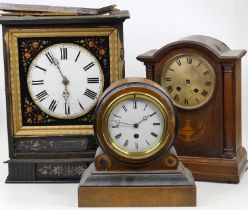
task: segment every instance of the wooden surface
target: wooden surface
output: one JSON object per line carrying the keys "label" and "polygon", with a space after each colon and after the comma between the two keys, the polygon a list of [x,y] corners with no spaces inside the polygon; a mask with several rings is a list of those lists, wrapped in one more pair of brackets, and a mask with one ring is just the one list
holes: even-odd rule
{"label": "wooden surface", "polygon": [[176,170],[169,170],[135,171],[135,170],[123,172],[113,171],[106,172],[96,171],[93,164],[86,170],[81,179],[78,190],[78,206],[81,207],[145,207],[152,206],[156,207],[169,206],[196,206],[196,187],[190,171],[187,169],[180,163]]}
{"label": "wooden surface", "polygon": [[179,160],[183,162],[186,167],[191,169],[192,172],[195,180],[202,181],[222,182],[231,183],[239,183],[242,177],[247,169],[247,155],[246,150],[242,147],[237,154],[233,159],[221,158],[194,157],[180,156],[179,155]]}
{"label": "wooden surface", "polygon": [[32,25],[33,27],[37,26],[44,25],[47,27],[49,25],[61,25],[64,27],[68,24],[70,28],[73,24],[87,24],[92,26],[102,24],[103,27],[106,24],[117,24],[123,22],[127,19],[130,18],[129,12],[125,10],[121,10],[123,11],[114,11],[112,12],[108,15],[73,15],[75,16],[65,14],[62,16],[8,16],[0,16],[0,24],[11,26],[19,26],[23,27],[23,25]]}
{"label": "wooden surface", "polygon": [[192,186],[173,187],[167,186],[169,187],[139,187],[141,188],[133,187],[95,187],[79,188],[78,193],[78,206],[81,207],[160,207],[191,206],[196,206],[196,188]]}
{"label": "wooden surface", "polygon": [[95,167],[97,171],[127,171],[134,170],[138,171],[165,170],[173,170],[177,169],[179,162],[178,158],[175,150],[173,146],[170,150],[169,153],[165,154],[155,161],[153,161],[150,163],[145,164],[133,165],[124,164],[114,159],[110,156],[104,153],[100,147],[99,146],[96,153],[96,157],[94,161]]}
{"label": "wooden surface", "polygon": [[[211,64],[216,74],[216,88],[213,98],[203,107],[193,110],[185,110],[178,108],[179,127],[179,131],[177,136],[175,145],[178,155],[182,157],[184,163],[184,157],[191,162],[186,164],[193,172],[193,174],[197,174],[197,171],[202,171],[203,165],[197,161],[205,159],[204,168],[210,167],[212,171],[201,175],[195,175],[196,180],[201,179],[201,180],[222,181],[238,182],[236,178],[231,178],[234,173],[240,177],[237,167],[243,164],[246,157],[245,153],[241,158],[235,158],[242,147],[241,132],[241,58],[246,54],[246,50],[231,50],[222,42],[213,38],[205,36],[190,36],[167,45],[158,50],[152,50],[137,57],[137,59],[145,63],[147,78],[151,79],[160,84],[163,65],[172,57],[181,53],[194,53],[201,56]],[[229,166],[228,162],[232,163],[237,166],[229,170],[224,169]],[[225,165],[219,168],[218,160],[222,160],[226,158],[226,162],[221,162]],[[210,163],[208,158],[215,158],[215,161]],[[226,174],[225,177],[221,178],[221,173]],[[194,137],[194,133],[202,133]],[[216,176],[214,170],[218,171]],[[230,176],[226,176],[229,172]],[[217,168],[214,169],[213,165]]]}
{"label": "wooden surface", "polygon": [[[95,15],[102,14],[110,12],[114,10],[116,5],[112,5],[96,9],[97,8],[89,8],[71,7],[51,6],[40,5],[20,4],[14,4],[0,3],[0,11],[10,12],[10,16],[12,12],[17,15],[22,15],[20,14],[27,15],[42,15],[42,13],[53,15],[63,14],[66,15],[66,14],[73,15]],[[9,14],[4,14],[7,15]]]}

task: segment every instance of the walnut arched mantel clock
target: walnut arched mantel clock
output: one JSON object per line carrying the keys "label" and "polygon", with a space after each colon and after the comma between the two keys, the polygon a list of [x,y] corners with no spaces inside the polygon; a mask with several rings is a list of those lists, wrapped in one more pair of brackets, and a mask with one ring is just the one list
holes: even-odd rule
{"label": "walnut arched mantel clock", "polygon": [[[8,161],[9,171],[7,182],[77,182],[87,166],[94,158],[96,146],[93,128],[93,115],[95,106],[103,91],[111,84],[124,77],[123,22],[129,18],[129,12],[112,9],[103,8],[106,14],[93,14],[97,9],[49,7],[20,5],[8,5],[10,11],[14,9],[14,13],[0,17],[3,30],[4,57],[5,65],[7,109],[9,152],[10,160]],[[20,11],[23,8],[26,12]],[[47,13],[42,10],[49,10]],[[31,11],[26,11],[31,8]]]}
{"label": "walnut arched mantel clock", "polygon": [[165,46],[158,50],[152,50],[137,57],[137,59],[145,63],[147,78],[153,80],[162,85],[178,110],[179,124],[179,130],[175,145],[181,160],[186,166],[192,170],[194,177],[198,180],[233,182],[238,183],[243,172],[246,166],[247,158],[246,150],[242,147],[241,134],[241,58],[246,54],[246,50],[232,50],[222,42],[216,39],[206,36],[197,35],[184,38]]}

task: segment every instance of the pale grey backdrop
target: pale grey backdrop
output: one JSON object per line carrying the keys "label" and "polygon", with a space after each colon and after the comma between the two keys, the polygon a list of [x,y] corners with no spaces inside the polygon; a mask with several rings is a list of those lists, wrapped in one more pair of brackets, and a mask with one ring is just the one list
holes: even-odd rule
{"label": "pale grey backdrop", "polygon": [[[0,2],[38,4],[69,6],[94,7],[100,7],[112,4],[117,4],[118,8],[130,11],[131,19],[124,23],[126,70],[126,76],[139,76],[143,77],[145,74],[143,64],[136,60],[136,56],[151,49],[161,48],[164,45],[188,35],[199,34],[211,36],[221,40],[227,44],[231,49],[248,49],[248,0],[149,0],[145,1],[133,0],[91,0],[87,1],[73,0],[54,1],[48,0],[20,0],[4,1],[0,0]],[[37,207],[41,209],[52,207],[55,209],[67,209],[70,207],[76,207],[76,184],[70,185],[3,185],[7,172],[6,164],[2,164],[3,161],[8,159],[8,148],[7,143],[5,93],[2,52],[2,39],[0,36],[0,208],[4,210],[11,209],[25,209]],[[211,209],[247,207],[246,200],[246,196],[248,193],[248,179],[246,175],[240,185],[215,184],[207,183],[197,183],[198,189],[198,205],[211,208]],[[247,108],[248,100],[248,54],[243,58],[242,67],[242,79],[243,145],[248,149],[248,125],[248,112]]]}

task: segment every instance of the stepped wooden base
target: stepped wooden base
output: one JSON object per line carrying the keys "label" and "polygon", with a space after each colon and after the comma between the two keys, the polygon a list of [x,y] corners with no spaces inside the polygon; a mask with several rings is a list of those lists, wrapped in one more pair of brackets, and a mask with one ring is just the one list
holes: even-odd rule
{"label": "stepped wooden base", "polygon": [[[166,206],[170,207],[177,206],[196,206],[195,199],[191,199],[195,196],[195,188],[191,187],[144,187],[140,188],[134,187],[96,187],[94,188],[90,188],[78,191],[80,198],[85,197],[90,200],[80,199],[79,207],[161,207]],[[94,200],[92,198],[95,196]]]}
{"label": "stepped wooden base", "polygon": [[246,150],[242,147],[237,154],[235,158],[231,159],[223,158],[214,158],[196,157],[178,156],[179,160],[182,161],[185,166],[191,170],[195,180],[202,181],[224,182],[233,183],[239,183],[241,178],[247,167],[247,154]]}
{"label": "stepped wooden base", "polygon": [[82,176],[78,190],[78,206],[81,207],[147,207],[178,206],[196,206],[196,187],[191,172],[181,164],[179,164],[178,169],[174,170],[154,171],[134,171],[130,172],[96,171],[93,163],[85,172]]}

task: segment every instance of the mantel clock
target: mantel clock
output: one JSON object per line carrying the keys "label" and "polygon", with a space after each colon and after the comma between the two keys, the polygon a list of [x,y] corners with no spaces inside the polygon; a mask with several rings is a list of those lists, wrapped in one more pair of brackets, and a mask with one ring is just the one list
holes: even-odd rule
{"label": "mantel clock", "polygon": [[9,171],[8,182],[36,182],[49,181],[54,182],[78,181],[84,169],[94,156],[95,150],[95,142],[93,134],[93,118],[94,108],[103,91],[111,84],[124,76],[123,22],[129,17],[128,11],[113,11],[106,15],[77,15],[67,16],[63,15],[47,16],[31,16],[1,16],[0,22],[3,26],[4,52],[6,83],[7,109],[10,160],[8,161]]}
{"label": "mantel clock", "polygon": [[130,206],[134,207],[149,206],[196,206],[196,189],[192,175],[190,171],[184,167],[182,163],[178,161],[177,155],[173,146],[174,140],[177,133],[177,114],[173,104],[166,94],[162,87],[150,80],[142,78],[127,78],[118,81],[112,85],[104,92],[97,105],[95,113],[94,129],[99,148],[96,153],[95,161],[89,167],[82,176],[79,186],[78,193],[78,203],[80,207],[97,206],[105,207],[122,206]]}
{"label": "mantel clock", "polygon": [[202,180],[228,182],[238,183],[243,172],[246,167],[247,157],[246,150],[242,147],[241,136],[241,58],[246,54],[246,50],[232,50],[222,42],[210,37],[197,35],[184,38],[180,40],[167,45],[158,50],[152,50],[137,57],[137,59],[145,63],[147,78],[153,80],[162,85],[178,110],[179,124],[179,130],[175,145],[181,160],[186,166],[192,170],[194,177],[198,180]]}

